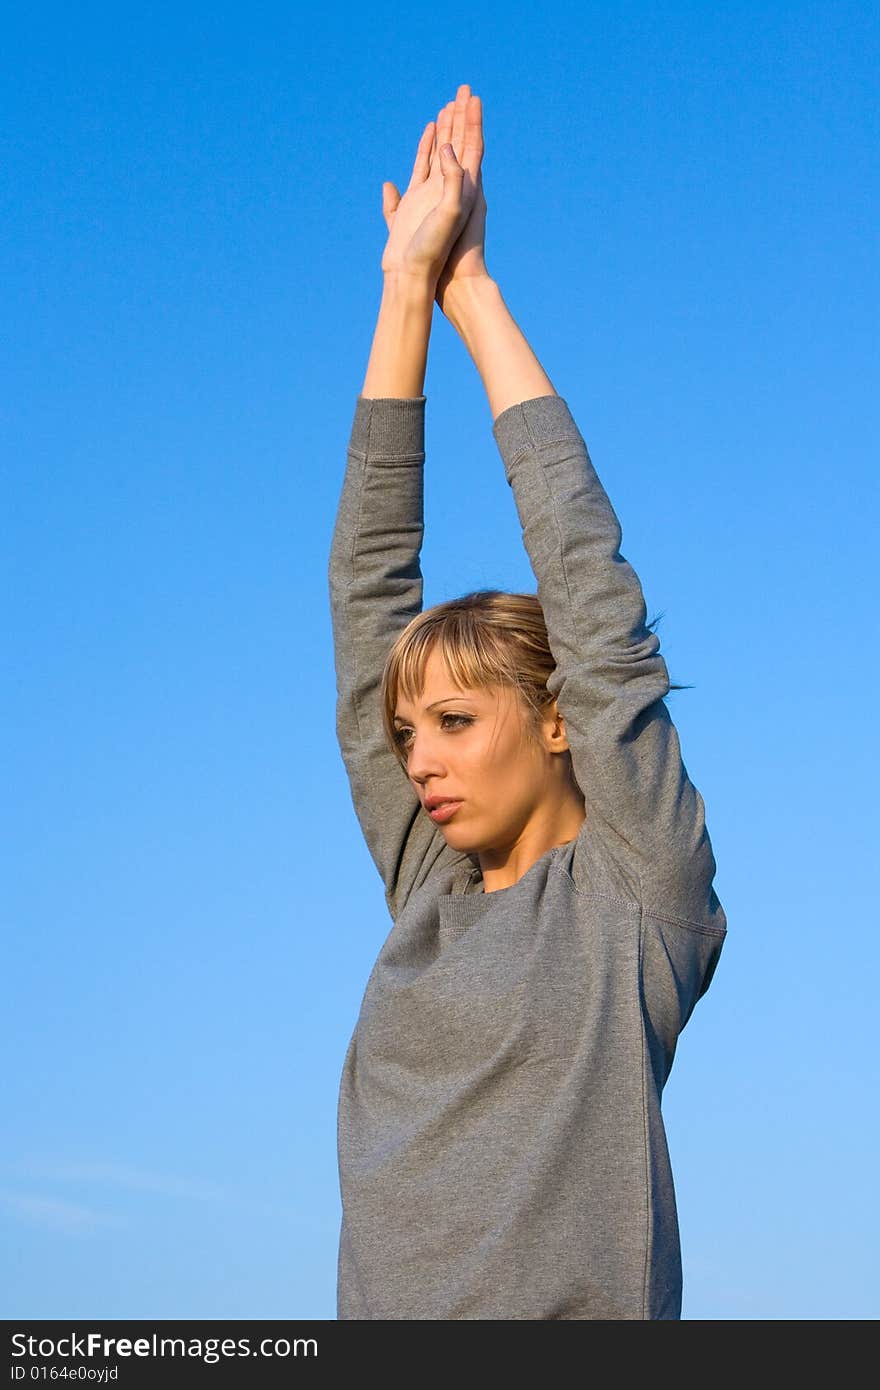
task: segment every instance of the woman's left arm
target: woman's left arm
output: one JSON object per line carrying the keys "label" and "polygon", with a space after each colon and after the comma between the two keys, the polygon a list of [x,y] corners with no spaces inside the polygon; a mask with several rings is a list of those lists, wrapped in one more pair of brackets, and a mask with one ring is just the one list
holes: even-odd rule
{"label": "woman's left arm", "polygon": [[[726,932],[726,917],[713,888],[715,862],[705,823],[704,805],[683,764],[677,733],[663,699],[671,687],[657,636],[646,627],[646,610],[639,578],[620,552],[621,528],[565,400],[559,397],[484,264],[485,203],[480,175],[470,216],[438,282],[437,302],[466,344],[486,388],[496,439],[514,495],[557,667],[547,684],[564,718],[574,774],[584,795],[587,815],[571,860],[572,878],[583,892],[635,895],[641,908],[640,970],[652,1060],[661,1088],[672,1062],[678,1035],[712,978]],[[482,105],[476,97],[440,113],[441,137],[483,156]]]}
{"label": "woman's left arm", "polygon": [[488,277],[462,285],[447,302],[448,315],[467,345],[486,387],[494,417],[493,432],[512,488],[557,667],[547,684],[564,718],[575,776],[586,801],[587,822],[627,869],[644,908],[710,927],[724,927],[724,913],[712,887],[716,866],[705,823],[704,804],[683,763],[678,735],[663,699],[671,687],[658,636],[646,627],[646,607],[639,578],[620,550],[621,527],[565,400],[556,394],[496,286]]}

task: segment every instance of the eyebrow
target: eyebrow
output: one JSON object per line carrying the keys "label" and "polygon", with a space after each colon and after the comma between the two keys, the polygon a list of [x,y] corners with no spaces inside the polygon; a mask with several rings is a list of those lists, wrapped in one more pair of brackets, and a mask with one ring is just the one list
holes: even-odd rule
{"label": "eyebrow", "polygon": [[[439,705],[450,701],[465,700],[471,698],[462,692],[458,694],[447,696],[437,701],[426,707],[426,712],[435,708]],[[393,718],[394,723],[405,722],[402,716],[395,714]]]}

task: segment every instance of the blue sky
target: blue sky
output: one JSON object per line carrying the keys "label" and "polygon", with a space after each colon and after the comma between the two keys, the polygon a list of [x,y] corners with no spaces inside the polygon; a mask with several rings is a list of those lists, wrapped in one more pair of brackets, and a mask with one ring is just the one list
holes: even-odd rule
{"label": "blue sky", "polygon": [[[349,431],[381,293],[382,180],[406,186],[420,131],[464,80],[484,99],[488,267],[582,431],[623,526],[623,552],[639,573],[673,679],[694,686],[669,697],[688,769],[704,798],[730,932],[715,980],[684,1032],[663,1102],[677,1188],[688,1319],[858,1319],[878,1317],[875,835],[878,215],[877,9],[864,3],[483,5],[462,19],[383,3],[360,7],[50,5],[6,14],[2,63],[3,511],[2,849],[5,998],[0,1293],[6,1318],[334,1318],[339,1204],[335,1126],[339,1073],[371,966],[389,929],[380,881],[361,839],[334,733],[335,689],[326,568]],[[534,588],[480,380],[457,336],[436,311],[427,375],[425,604],[481,586]]]}

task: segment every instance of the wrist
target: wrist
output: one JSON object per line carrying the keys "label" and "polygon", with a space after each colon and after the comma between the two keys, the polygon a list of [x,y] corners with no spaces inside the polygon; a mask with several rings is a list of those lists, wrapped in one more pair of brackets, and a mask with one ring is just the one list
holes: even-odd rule
{"label": "wrist", "polygon": [[436,293],[436,279],[422,272],[409,272],[398,270],[383,271],[383,299],[388,299],[419,304],[432,303]]}
{"label": "wrist", "polygon": [[498,302],[501,296],[498,283],[487,273],[482,275],[469,276],[451,280],[437,299],[442,312],[458,332],[464,336],[470,323],[484,311],[487,305]]}
{"label": "wrist", "polygon": [[388,276],[385,281],[365,379],[361,394],[369,398],[392,397],[414,398],[423,395],[428,347],[432,324],[434,304],[433,287],[420,276]]}

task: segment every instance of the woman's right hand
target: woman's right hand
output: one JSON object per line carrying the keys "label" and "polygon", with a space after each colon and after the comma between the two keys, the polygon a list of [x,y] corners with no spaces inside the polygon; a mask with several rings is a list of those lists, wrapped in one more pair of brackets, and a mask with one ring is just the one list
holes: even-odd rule
{"label": "woman's right hand", "polygon": [[[429,121],[420,139],[409,185],[402,197],[393,183],[383,183],[383,213],[389,233],[381,264],[384,275],[413,275],[430,284],[433,291],[437,286],[451,251],[469,222],[479,192],[479,163],[482,153],[461,143],[462,163],[456,158],[449,103],[440,114],[439,122]],[[479,103],[479,98],[470,97],[470,88],[464,83],[458,90],[454,110],[462,109],[462,116],[469,103]]]}

